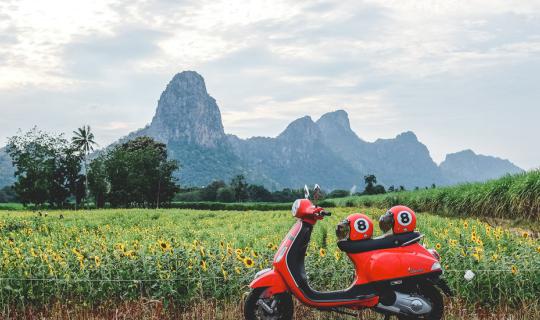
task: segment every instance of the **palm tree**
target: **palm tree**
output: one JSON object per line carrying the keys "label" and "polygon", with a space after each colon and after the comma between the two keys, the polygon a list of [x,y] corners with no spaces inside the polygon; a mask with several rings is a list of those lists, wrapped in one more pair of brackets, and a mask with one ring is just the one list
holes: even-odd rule
{"label": "palm tree", "polygon": [[94,145],[98,145],[94,140],[94,135],[91,131],[89,124],[80,128],[73,132],[74,136],[72,138],[72,143],[79,152],[83,154],[84,164],[85,186],[85,202],[88,195],[88,182],[87,169],[88,165],[87,160],[88,162],[88,156],[94,149]]}

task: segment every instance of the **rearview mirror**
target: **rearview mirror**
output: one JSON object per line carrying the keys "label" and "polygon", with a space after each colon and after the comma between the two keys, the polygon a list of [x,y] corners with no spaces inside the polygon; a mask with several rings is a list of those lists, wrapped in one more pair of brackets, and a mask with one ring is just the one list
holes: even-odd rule
{"label": "rearview mirror", "polygon": [[309,190],[306,184],[304,187],[304,195],[305,199],[309,199],[309,194],[310,196]]}
{"label": "rearview mirror", "polygon": [[315,184],[314,189],[314,201],[316,206],[318,200],[320,196],[321,189],[319,185],[317,184]]}

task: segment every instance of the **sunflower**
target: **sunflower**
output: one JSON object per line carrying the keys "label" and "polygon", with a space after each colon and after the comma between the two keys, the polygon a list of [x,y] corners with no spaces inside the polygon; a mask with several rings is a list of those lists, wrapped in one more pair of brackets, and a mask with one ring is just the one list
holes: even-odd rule
{"label": "sunflower", "polygon": [[235,271],[237,274],[241,274],[241,269],[239,267],[235,267]]}
{"label": "sunflower", "polygon": [[94,258],[95,266],[98,267],[101,265],[101,260],[99,256],[95,256]]}
{"label": "sunflower", "polygon": [[251,268],[255,266],[255,264],[254,260],[248,257],[245,257],[243,260],[244,265],[248,268]]}
{"label": "sunflower", "polygon": [[166,242],[167,241],[158,240],[158,243],[160,247],[162,250],[163,251],[167,251],[171,250],[171,246],[170,243]]}
{"label": "sunflower", "polygon": [[334,258],[335,256],[336,261],[340,260],[340,253],[339,251],[335,251],[334,254]]}
{"label": "sunflower", "polygon": [[523,238],[527,239],[529,235],[528,232],[523,232],[522,235]]}
{"label": "sunflower", "polygon": [[239,248],[235,249],[235,251],[236,255],[240,256],[241,254],[242,256],[243,250],[240,248]]}
{"label": "sunflower", "polygon": [[437,250],[440,250],[442,246],[441,245],[440,243],[437,243],[435,247]]}
{"label": "sunflower", "polygon": [[207,270],[207,265],[205,260],[201,260],[200,265],[201,265],[201,269],[206,272]]}
{"label": "sunflower", "polygon": [[516,266],[514,264],[511,269],[512,274],[516,275],[518,272],[518,270]]}
{"label": "sunflower", "polygon": [[321,257],[325,257],[327,252],[326,251],[324,248],[322,248],[319,250],[319,254]]}

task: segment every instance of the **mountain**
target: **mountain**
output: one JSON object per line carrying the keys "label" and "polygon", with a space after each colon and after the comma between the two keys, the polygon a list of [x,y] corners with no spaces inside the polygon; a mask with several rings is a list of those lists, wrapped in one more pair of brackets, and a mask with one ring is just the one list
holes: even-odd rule
{"label": "mountain", "polygon": [[[413,132],[404,132],[391,139],[379,139],[373,142],[368,142],[360,138],[351,128],[348,115],[344,109],[326,113],[316,121],[307,116],[294,120],[276,138],[258,137],[243,139],[225,133],[219,108],[215,99],[208,94],[203,77],[194,71],[185,71],[175,75],[165,88],[158,101],[156,112],[150,124],[122,138],[105,149],[139,136],[148,136],[167,144],[170,157],[179,161],[182,169],[178,173],[182,186],[198,186],[205,185],[216,179],[229,180],[235,175],[241,173],[245,175],[249,182],[262,184],[271,189],[290,187],[298,188],[306,184],[320,183],[326,189],[344,188],[348,189],[355,185],[362,187],[364,174],[376,174],[378,182],[388,186],[422,187],[434,184],[441,185],[468,181],[485,180],[521,170],[506,160],[474,154],[470,151],[449,155],[440,167],[433,161],[426,146],[420,142]],[[13,170],[8,155],[0,148],[0,187],[13,183]]]}
{"label": "mountain", "polygon": [[2,188],[6,186],[11,185],[15,182],[14,174],[15,170],[12,164],[10,156],[6,152],[5,148],[0,148],[0,188]]}
{"label": "mountain", "polygon": [[351,187],[361,175],[359,171],[320,141],[321,131],[319,127],[310,117],[308,116],[293,121],[277,138],[263,138],[259,137],[243,140],[233,136],[228,137],[236,155],[241,159],[244,166],[262,174],[264,178],[262,182],[273,189],[280,189],[286,187],[300,187],[304,184],[311,184],[318,183],[330,189],[346,186]]}
{"label": "mountain", "polygon": [[317,121],[320,127],[326,145],[327,145],[360,172],[375,174],[379,182],[387,186],[391,185],[411,187],[420,186],[428,186],[434,183],[438,185],[446,182],[442,176],[436,164],[432,159],[426,146],[419,142],[415,134],[411,132],[404,132],[392,139],[379,139],[372,143],[367,142],[361,139],[352,131],[347,113],[341,109],[324,115]]}
{"label": "mountain", "polygon": [[510,174],[522,172],[523,170],[512,163],[510,161],[495,157],[475,154],[472,150],[468,149],[456,153],[448,154],[445,159],[440,165],[441,172],[446,179],[451,183],[483,181],[497,178],[506,173],[510,173]]}

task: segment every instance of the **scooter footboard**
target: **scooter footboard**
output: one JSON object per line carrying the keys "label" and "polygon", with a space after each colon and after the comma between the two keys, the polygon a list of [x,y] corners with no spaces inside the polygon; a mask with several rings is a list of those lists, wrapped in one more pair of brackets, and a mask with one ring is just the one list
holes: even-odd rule
{"label": "scooter footboard", "polygon": [[249,287],[253,289],[263,287],[268,287],[268,292],[266,293],[270,296],[280,293],[288,291],[288,287],[280,274],[274,270],[270,269],[266,269],[261,271],[256,275],[254,280],[250,283]]}

